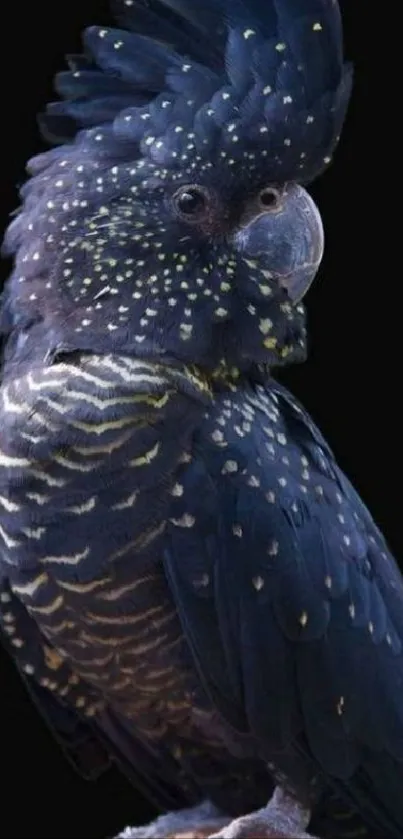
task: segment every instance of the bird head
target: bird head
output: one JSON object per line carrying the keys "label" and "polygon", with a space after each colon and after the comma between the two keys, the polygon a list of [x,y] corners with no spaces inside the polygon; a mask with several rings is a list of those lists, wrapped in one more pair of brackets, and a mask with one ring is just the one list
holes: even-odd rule
{"label": "bird head", "polygon": [[304,187],[328,166],[339,138],[351,90],[352,69],[343,60],[340,13],[334,0],[129,0],[118,0],[115,11],[121,28],[91,27],[84,34],[85,55],[69,57],[70,70],[55,78],[61,100],[48,106],[41,125],[56,147],[29,162],[30,179],[22,190],[22,209],[9,226],[5,248],[15,254],[15,269],[7,286],[3,304],[3,330],[11,334],[10,354],[47,356],[63,351],[119,352],[181,364],[193,363],[211,372],[221,369],[244,371],[254,365],[277,366],[306,358],[306,334],[303,298],[319,267],[324,241],[320,213]]}

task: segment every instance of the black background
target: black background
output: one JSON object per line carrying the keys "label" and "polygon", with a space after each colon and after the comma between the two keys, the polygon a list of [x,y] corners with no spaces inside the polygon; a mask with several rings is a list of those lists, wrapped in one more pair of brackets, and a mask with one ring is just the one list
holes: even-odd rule
{"label": "black background", "polygon": [[[346,128],[333,166],[312,190],[322,212],[328,244],[319,277],[309,295],[311,350],[309,362],[286,373],[285,380],[313,415],[330,442],[340,462],[367,502],[400,561],[403,556],[403,540],[400,477],[402,472],[400,387],[399,374],[402,335],[400,301],[399,233],[392,233],[398,198],[387,164],[394,161],[389,139],[393,132],[393,109],[388,110],[385,97],[389,84],[389,71],[381,58],[382,28],[371,34],[367,4],[346,0],[341,5],[344,13],[347,55],[356,65],[356,83]],[[5,837],[99,837],[111,835],[127,823],[138,823],[151,815],[148,807],[114,769],[93,785],[82,780],[69,768],[30,702],[8,657],[0,652],[0,757],[1,779],[0,834]],[[80,31],[87,25],[109,23],[107,0],[84,0],[74,6],[70,0],[49,4],[39,0],[26,5],[9,3],[1,34],[1,129],[1,230],[17,204],[17,186],[23,182],[25,161],[43,148],[37,131],[36,114],[52,96],[52,76],[64,66],[64,53],[80,51]],[[2,281],[10,268],[2,262]]]}

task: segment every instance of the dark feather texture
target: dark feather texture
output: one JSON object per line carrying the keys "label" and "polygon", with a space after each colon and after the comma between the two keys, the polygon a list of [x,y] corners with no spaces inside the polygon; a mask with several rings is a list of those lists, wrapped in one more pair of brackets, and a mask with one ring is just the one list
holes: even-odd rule
{"label": "dark feather texture", "polygon": [[313,809],[312,830],[327,839],[349,835],[351,819],[338,820],[339,798],[367,830],[395,839],[403,834],[403,724],[401,692],[403,677],[403,583],[383,539],[308,415],[272,378],[270,369],[306,358],[304,297],[323,254],[323,231],[318,210],[302,185],[326,169],[339,138],[351,90],[352,68],[344,63],[339,9],[335,0],[119,0],[115,5],[119,29],[91,27],[84,34],[84,50],[55,81],[61,100],[48,106],[41,123],[57,147],[32,159],[19,210],[6,233],[5,250],[16,258],[2,301],[1,327],[5,340],[0,406],[0,610],[2,632],[35,700],[77,767],[91,776],[113,761],[164,810],[210,798],[231,815],[262,807],[273,791],[273,779]]}
{"label": "dark feather texture", "polygon": [[[398,837],[403,821],[399,786],[403,779],[403,719],[401,698],[403,621],[395,606],[403,602],[403,585],[400,574],[370,516],[337,467],[326,444],[301,408],[277,385],[268,391],[243,390],[220,403],[195,446],[204,456],[185,468],[181,477],[189,514],[199,525],[187,530],[172,530],[170,547],[166,551],[166,565],[180,615],[201,673],[216,706],[236,729],[253,731],[261,755],[287,773],[291,752],[298,742],[312,771],[332,777],[339,788],[346,789],[377,829]],[[200,499],[209,498],[209,506],[205,512]],[[213,436],[216,426],[222,428],[222,436]]]}
{"label": "dark feather texture", "polygon": [[[83,36],[89,67],[74,67],[70,74],[63,73],[57,78],[56,88],[66,99],[64,104],[51,105],[42,123],[48,136],[54,131],[58,142],[57,116],[72,118],[79,127],[101,126],[126,110],[130,116],[124,140],[138,142],[156,135],[146,150],[156,161],[173,166],[172,147],[164,130],[172,123],[170,109],[166,113],[166,122],[155,124],[152,114],[144,119],[155,96],[162,92],[176,110],[179,124],[185,119],[189,129],[195,124],[201,107],[212,107],[211,99],[217,92],[210,121],[212,132],[216,124],[221,129],[219,143],[224,148],[230,143],[231,152],[237,156],[239,148],[226,133],[228,122],[227,95],[231,98],[234,120],[243,133],[248,129],[269,129],[253,137],[258,152],[263,142],[278,170],[271,178],[309,180],[324,169],[338,139],[351,88],[351,66],[343,64],[340,16],[337,4],[330,0],[289,1],[253,4],[241,2],[172,3],[161,1],[150,5],[138,0],[128,5],[123,1],[115,3],[117,16],[131,31],[91,27]],[[113,143],[121,133],[113,130],[107,141]],[[251,93],[259,93],[251,108]],[[183,141],[176,150],[184,152]],[[200,38],[205,39],[201,50]]]}

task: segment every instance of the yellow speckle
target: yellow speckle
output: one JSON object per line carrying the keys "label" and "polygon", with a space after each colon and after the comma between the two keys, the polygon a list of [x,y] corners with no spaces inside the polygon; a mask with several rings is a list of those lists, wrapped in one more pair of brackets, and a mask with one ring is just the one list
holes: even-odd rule
{"label": "yellow speckle", "polygon": [[307,625],[308,621],[308,613],[305,611],[303,611],[300,616],[299,621],[302,627],[304,627]]}
{"label": "yellow speckle", "polygon": [[58,669],[63,665],[63,660],[59,653],[55,650],[48,646],[44,646],[44,656],[45,662],[47,667],[53,671]]}
{"label": "yellow speckle", "polygon": [[271,330],[273,326],[273,322],[270,319],[266,318],[267,319],[262,319],[259,324],[259,329],[263,335],[267,335],[270,330]]}
{"label": "yellow speckle", "polygon": [[327,575],[325,578],[325,586],[330,590],[332,587],[332,579],[330,575]]}
{"label": "yellow speckle", "polygon": [[257,576],[252,579],[252,581],[253,585],[256,590],[259,591],[264,587],[264,581],[262,577],[261,576]]}
{"label": "yellow speckle", "polygon": [[277,339],[274,337],[269,337],[271,338],[266,338],[263,342],[264,347],[267,349],[273,349],[276,347],[277,343]]}
{"label": "yellow speckle", "polygon": [[275,47],[276,51],[281,52],[283,52],[286,48],[286,44],[283,42],[278,42]]}
{"label": "yellow speckle", "polygon": [[193,585],[197,588],[204,588],[208,586],[210,581],[210,579],[209,574],[205,572],[198,578],[193,581]]}
{"label": "yellow speckle", "polygon": [[255,30],[251,29],[246,29],[243,34],[244,38],[247,40],[251,37],[255,35],[257,35],[256,34]]}
{"label": "yellow speckle", "polygon": [[190,528],[194,526],[196,520],[191,514],[186,513],[179,519],[170,519],[171,523],[177,526],[185,528]]}
{"label": "yellow speckle", "polygon": [[340,717],[343,713],[345,702],[345,700],[343,696],[340,696],[340,697],[337,703],[337,712]]}
{"label": "yellow speckle", "polygon": [[14,622],[14,618],[12,613],[5,613],[3,616],[3,621],[7,623],[12,623]]}
{"label": "yellow speckle", "polygon": [[322,31],[323,27],[322,27],[321,23],[317,22],[315,22],[312,27],[313,31]]}
{"label": "yellow speckle", "polygon": [[171,494],[176,497],[180,497],[183,495],[184,489],[183,485],[176,483],[172,489]]}
{"label": "yellow speckle", "polygon": [[279,548],[279,544],[277,540],[273,540],[270,545],[268,549],[268,555],[272,556],[276,556],[278,554]]}
{"label": "yellow speckle", "polygon": [[229,461],[226,461],[222,469],[222,474],[227,474],[234,473],[238,471],[238,465],[236,461],[232,460],[227,460]]}
{"label": "yellow speckle", "polygon": [[180,326],[181,338],[185,340],[190,338],[190,336],[193,330],[193,325],[191,324],[181,323]]}

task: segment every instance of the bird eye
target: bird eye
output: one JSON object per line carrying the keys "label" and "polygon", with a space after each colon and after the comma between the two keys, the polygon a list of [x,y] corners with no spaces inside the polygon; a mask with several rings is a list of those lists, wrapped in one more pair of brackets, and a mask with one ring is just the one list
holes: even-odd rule
{"label": "bird eye", "polygon": [[178,190],[173,197],[175,207],[180,216],[190,221],[198,219],[205,214],[208,204],[208,196],[205,190],[199,186],[185,186]]}
{"label": "bird eye", "polygon": [[272,188],[264,188],[259,195],[259,199],[261,206],[265,209],[275,209],[278,205],[280,201],[280,194],[276,189]]}

